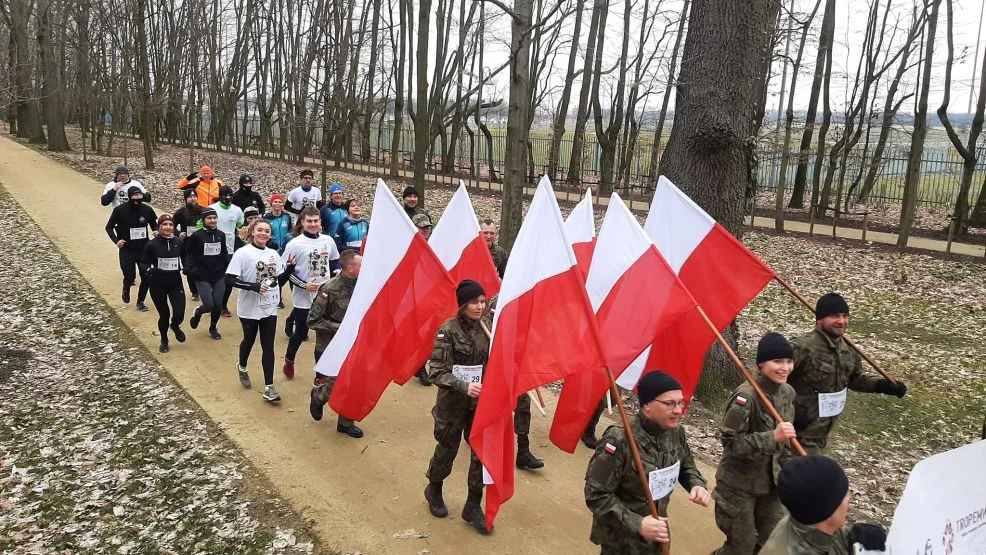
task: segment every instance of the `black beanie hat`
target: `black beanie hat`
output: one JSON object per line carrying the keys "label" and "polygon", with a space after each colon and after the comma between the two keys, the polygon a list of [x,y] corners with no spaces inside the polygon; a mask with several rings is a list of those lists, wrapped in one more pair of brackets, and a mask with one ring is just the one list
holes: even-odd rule
{"label": "black beanie hat", "polygon": [[758,343],[756,360],[757,364],[772,360],[781,359],[794,359],[793,348],[783,335],[775,332],[769,332],[762,337]]}
{"label": "black beanie hat", "polygon": [[680,382],[673,377],[662,371],[658,370],[646,374],[640,378],[637,388],[639,405],[642,406],[652,401],[665,392],[682,389]]}
{"label": "black beanie hat", "polygon": [[242,186],[247,183],[249,183],[252,187],[253,181],[253,179],[251,175],[247,174],[242,174],[239,178],[238,183],[241,187]]}
{"label": "black beanie hat", "polygon": [[122,173],[130,174],[130,170],[126,167],[121,165],[117,167],[114,173],[114,176],[117,176]]}
{"label": "black beanie hat", "polygon": [[479,283],[473,280],[467,279],[460,282],[457,287],[456,292],[457,303],[460,307],[466,304],[472,300],[482,295],[485,295],[485,291]]}
{"label": "black beanie hat", "polygon": [[190,189],[186,189],[182,190],[182,193],[185,200],[186,200],[191,197],[196,196],[197,198],[197,194],[194,188],[188,188]]}
{"label": "black beanie hat", "polygon": [[221,187],[219,191],[220,197],[225,196],[232,196],[234,193],[231,187],[225,185]]}
{"label": "black beanie hat", "polygon": [[418,196],[418,194],[415,188],[411,186],[407,186],[403,191],[402,195],[402,199],[406,198],[413,195],[414,196]]}
{"label": "black beanie hat", "polygon": [[129,198],[135,195],[136,194],[143,194],[143,192],[141,188],[135,185],[133,185],[128,188],[127,193],[127,197]]}
{"label": "black beanie hat", "polygon": [[302,178],[306,177],[306,176],[310,177],[314,177],[314,172],[310,169],[305,169],[300,172],[299,177]]}
{"label": "black beanie hat", "polygon": [[815,311],[816,321],[821,320],[829,316],[842,313],[849,314],[849,306],[845,299],[837,293],[830,292],[819,298],[817,302]]}
{"label": "black beanie hat", "polygon": [[793,458],[784,464],[777,479],[777,492],[779,500],[788,509],[790,516],[803,525],[811,525],[819,523],[831,517],[841,504],[849,488],[848,478],[840,465],[832,459],[818,454]]}
{"label": "black beanie hat", "polygon": [[214,208],[208,207],[207,207],[202,210],[200,217],[204,220],[206,217],[211,216],[218,216],[217,212]]}

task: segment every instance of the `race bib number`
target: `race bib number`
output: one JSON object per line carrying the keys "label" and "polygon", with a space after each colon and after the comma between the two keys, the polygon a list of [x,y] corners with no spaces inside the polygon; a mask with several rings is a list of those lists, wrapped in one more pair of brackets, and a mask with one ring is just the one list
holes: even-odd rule
{"label": "race bib number", "polygon": [[362,244],[362,240],[359,240],[355,241],[350,241],[345,244],[349,247],[356,248],[360,248]]}
{"label": "race bib number", "polygon": [[130,228],[130,239],[134,240],[147,239],[147,231],[146,227],[142,227],[138,228]]}
{"label": "race bib number", "polygon": [[213,242],[211,243],[204,243],[203,248],[204,246],[203,254],[207,256],[215,256],[221,254],[221,248],[222,244],[218,242]]}
{"label": "race bib number", "polygon": [[177,271],[179,268],[179,258],[174,257],[172,258],[158,258],[158,263],[157,265],[158,269],[166,271]]}
{"label": "race bib number", "polygon": [[847,398],[847,388],[840,391],[832,393],[818,393],[818,400],[819,417],[833,417],[839,415],[844,409]]}
{"label": "race bib number", "polygon": [[462,365],[453,365],[452,374],[457,378],[472,384],[473,383],[477,384],[481,383],[482,377],[483,366],[481,365],[468,366]]}
{"label": "race bib number", "polygon": [[654,470],[649,473],[649,486],[651,491],[652,499],[656,501],[665,497],[673,492],[677,483],[680,469],[680,460],[674,464],[666,468]]}
{"label": "race bib number", "polygon": [[279,300],[279,290],[275,288],[260,294],[260,300],[259,304],[261,308],[269,308],[277,304]]}

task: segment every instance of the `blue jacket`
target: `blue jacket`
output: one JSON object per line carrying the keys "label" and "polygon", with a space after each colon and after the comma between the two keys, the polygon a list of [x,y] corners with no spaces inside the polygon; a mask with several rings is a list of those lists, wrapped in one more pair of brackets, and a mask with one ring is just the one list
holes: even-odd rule
{"label": "blue jacket", "polygon": [[348,216],[339,223],[336,231],[335,238],[338,249],[341,252],[347,249],[354,249],[359,250],[368,232],[368,222],[363,219],[353,221]]}
{"label": "blue jacket", "polygon": [[348,217],[347,211],[340,206],[335,206],[330,199],[321,209],[320,213],[322,224],[323,233],[336,239],[336,232],[340,223]]}
{"label": "blue jacket", "polygon": [[271,223],[272,232],[271,239],[276,245],[276,249],[279,254],[283,254],[284,249],[287,243],[290,238],[289,234],[291,229],[291,220],[290,215],[286,212],[282,212],[281,216],[274,216],[270,211],[263,216],[265,220]]}

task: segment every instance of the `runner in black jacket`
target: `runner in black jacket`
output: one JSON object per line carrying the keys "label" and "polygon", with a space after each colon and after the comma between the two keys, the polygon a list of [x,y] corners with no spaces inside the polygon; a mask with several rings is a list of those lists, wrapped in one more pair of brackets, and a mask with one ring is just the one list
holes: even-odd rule
{"label": "runner in black jacket", "polygon": [[222,312],[222,301],[225,289],[225,273],[230,254],[227,249],[225,234],[216,227],[218,218],[215,209],[205,208],[202,214],[203,228],[193,233],[185,242],[185,273],[195,281],[202,305],[195,309],[189,321],[191,328],[196,329],[202,316],[210,312],[211,319],[209,334],[214,339],[222,339],[216,327]]}
{"label": "runner in black jacket", "polygon": [[136,280],[138,268],[140,273],[140,281],[136,309],[146,312],[150,309],[144,304],[148,288],[145,271],[137,267],[144,247],[149,239],[148,225],[153,230],[157,229],[156,215],[152,209],[143,203],[143,193],[139,187],[131,186],[128,190],[128,202],[114,208],[105,227],[108,237],[119,247],[119,259],[123,277],[122,299],[124,303],[130,303],[130,289]]}
{"label": "runner in black jacket", "polygon": [[[194,190],[188,189],[182,191],[185,199],[185,205],[176,210],[173,217],[178,237],[182,242],[181,258],[184,264],[186,254],[184,245],[186,238],[196,231],[197,222],[201,219],[203,208],[197,204],[197,197]],[[198,301],[198,294],[194,279],[187,275],[188,286],[192,297],[192,301]]]}
{"label": "runner in black jacket", "polygon": [[266,207],[260,194],[252,190],[253,182],[253,177],[247,174],[242,174],[239,179],[239,188],[233,195],[232,203],[245,211],[248,207],[252,206],[256,208],[259,214],[264,214],[266,211]]}
{"label": "runner in black jacket", "polygon": [[140,265],[148,277],[151,298],[159,314],[158,328],[161,339],[159,352],[165,353],[169,351],[168,328],[172,330],[176,339],[180,342],[184,342],[186,338],[180,327],[185,315],[185,299],[181,276],[180,250],[180,239],[174,235],[175,227],[173,217],[168,214],[162,214],[157,220],[159,234],[144,247]]}

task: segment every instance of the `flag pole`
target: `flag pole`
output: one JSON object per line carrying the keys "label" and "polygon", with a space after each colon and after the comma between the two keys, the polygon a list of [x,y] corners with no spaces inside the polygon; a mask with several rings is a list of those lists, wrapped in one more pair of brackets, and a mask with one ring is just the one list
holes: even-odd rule
{"label": "flag pole", "polygon": [[[534,392],[536,392],[536,399],[532,392],[528,390],[527,394],[531,399],[542,415],[546,417],[547,415],[545,410],[546,406],[544,402],[539,388],[535,387]],[[490,331],[484,322],[480,318],[480,325],[484,332],[491,341],[493,339]]]}
{"label": "flag pole", "polygon": [[[652,497],[648,479],[641,460],[636,440],[633,434],[628,416],[616,383],[615,378],[610,367],[605,367],[610,384],[610,390],[616,400],[618,411],[620,415],[631,451],[635,467],[641,482],[651,515],[656,519],[664,518],[659,515],[655,502]],[[662,555],[670,555],[670,541],[662,543]]]}
{"label": "flag pole", "polygon": [[[777,423],[780,423],[784,421],[779,414],[769,399],[757,383],[750,372],[736,354],[709,318],[700,305],[695,307],[708,326],[714,333],[718,341],[726,351],[732,361],[740,370],[746,379],[754,389],[760,400]],[[798,455],[805,456],[806,452],[800,443],[795,437],[789,440],[793,449]]]}
{"label": "flag pole", "polygon": [[[844,336],[842,338],[848,346],[852,348],[863,359],[882,376],[892,382],[896,383],[896,381],[854,343]],[[809,311],[814,312],[814,307],[786,281],[780,277],[775,275],[774,279],[785,289],[802,303]]]}

